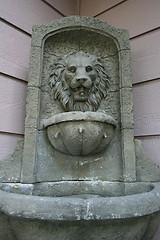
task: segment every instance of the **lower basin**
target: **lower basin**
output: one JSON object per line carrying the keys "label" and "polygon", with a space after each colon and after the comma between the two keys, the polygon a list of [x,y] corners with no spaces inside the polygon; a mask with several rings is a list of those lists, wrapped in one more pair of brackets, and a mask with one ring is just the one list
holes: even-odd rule
{"label": "lower basin", "polygon": [[[78,239],[79,240],[85,239],[96,240],[117,240],[152,239],[154,233],[152,224],[160,216],[160,183],[144,183],[140,182],[134,183],[126,183],[102,181],[62,181],[60,182],[51,182],[31,184],[9,183],[0,184],[0,222],[5,217],[11,226],[15,238],[2,238],[0,239],[32,240],[36,239],[59,240],[63,239],[68,240]],[[37,231],[39,237],[37,237]],[[120,237],[118,239],[118,233]]]}

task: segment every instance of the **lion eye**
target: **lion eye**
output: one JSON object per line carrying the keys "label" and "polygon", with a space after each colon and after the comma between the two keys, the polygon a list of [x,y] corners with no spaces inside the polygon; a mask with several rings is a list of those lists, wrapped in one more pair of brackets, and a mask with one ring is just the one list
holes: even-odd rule
{"label": "lion eye", "polygon": [[86,72],[89,72],[93,70],[94,69],[90,66],[86,66]]}
{"label": "lion eye", "polygon": [[75,73],[76,71],[76,67],[72,66],[67,69],[72,73]]}

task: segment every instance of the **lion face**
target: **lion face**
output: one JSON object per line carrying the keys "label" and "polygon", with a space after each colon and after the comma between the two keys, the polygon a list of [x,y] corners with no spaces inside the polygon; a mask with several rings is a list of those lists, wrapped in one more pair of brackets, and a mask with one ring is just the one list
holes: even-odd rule
{"label": "lion face", "polygon": [[75,102],[82,102],[87,101],[91,89],[93,84],[96,79],[97,75],[96,71],[95,71],[93,63],[90,58],[86,57],[87,56],[80,55],[77,59],[77,56],[69,56],[67,60],[65,72],[64,77],[65,75],[66,82],[68,85],[69,86],[72,97]]}
{"label": "lion face", "polygon": [[109,79],[107,75],[104,67],[100,61],[100,59],[92,55],[82,52],[77,52],[64,57],[55,63],[53,67],[49,82],[51,87],[53,90],[55,99],[58,99],[62,104],[63,108],[67,111],[96,111],[98,108],[103,97],[106,97],[106,91],[108,87],[109,83]]}

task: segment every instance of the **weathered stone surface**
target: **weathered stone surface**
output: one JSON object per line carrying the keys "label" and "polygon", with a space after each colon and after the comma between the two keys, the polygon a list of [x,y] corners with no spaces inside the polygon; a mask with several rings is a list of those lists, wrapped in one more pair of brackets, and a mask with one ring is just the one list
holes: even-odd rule
{"label": "weathered stone surface", "polygon": [[0,239],[3,240],[17,240],[17,237],[16,239],[15,235],[12,230],[10,224],[10,220],[8,216],[3,213],[0,212]]}
{"label": "weathered stone surface", "polygon": [[121,60],[120,63],[121,73],[120,71],[121,76],[121,80],[122,79],[120,84],[120,88],[130,88],[132,87],[132,83],[131,78],[132,80],[131,65],[131,52],[128,50],[123,50],[119,51],[119,56]]}
{"label": "weathered stone surface", "polygon": [[32,47],[31,49],[30,58],[30,62],[29,77],[28,86],[31,87],[40,87],[41,85],[41,66],[42,58],[41,60],[42,56],[42,49],[39,47]]}
{"label": "weathered stone surface", "polygon": [[136,168],[135,151],[134,142],[133,133],[133,129],[124,129],[120,132],[122,132],[122,144],[123,152],[122,150],[123,168],[123,173],[124,181],[129,182],[136,181]]}
{"label": "weathered stone surface", "polygon": [[39,112],[40,96],[40,89],[37,87],[28,87],[27,99],[26,112],[25,127],[28,128],[34,128],[36,129],[38,125],[39,121]]}
{"label": "weathered stone surface", "polygon": [[[122,220],[120,221],[115,220],[109,221],[89,221],[73,222],[71,221],[58,223],[52,222],[37,221],[33,220],[17,218],[11,218],[10,224],[13,230],[15,236],[14,240],[22,239],[25,240],[37,240],[35,239],[44,240],[60,240],[64,238],[64,235],[66,240],[82,240],[99,240],[103,239],[112,240],[117,240],[117,231],[118,233],[119,239],[128,240],[133,240],[137,239],[138,240],[142,239],[146,240],[151,240],[153,237],[153,231],[150,235],[150,238],[146,238],[145,234],[147,226],[147,224],[150,229],[150,225],[153,221],[151,217],[146,216],[141,218],[131,219],[126,222]],[[7,238],[7,240],[12,240],[12,238]]]}
{"label": "weathered stone surface", "polygon": [[[38,159],[36,166],[37,176],[37,181],[40,182],[48,181],[65,180],[96,180],[119,180],[123,179],[120,159],[121,151],[120,146],[116,143],[121,141],[116,137],[112,144],[107,147],[107,151],[104,151],[103,154],[97,154],[85,156],[81,157],[82,156],[73,156],[64,154],[58,151],[57,150],[53,151],[53,146],[49,142],[46,132],[43,131],[39,132],[37,157]],[[117,154],[112,155],[112,152],[116,152]]]}
{"label": "weathered stone surface", "polygon": [[121,129],[133,129],[133,110],[132,93],[132,89],[130,88],[122,88],[121,90],[120,88],[120,93],[121,103],[120,107],[121,109]]}
{"label": "weathered stone surface", "polygon": [[[19,194],[13,193],[14,189],[14,185],[1,185],[2,190],[0,190],[0,209],[9,215],[27,218],[62,221],[60,220],[70,220],[74,221],[87,220],[96,220],[119,219],[138,217],[151,214],[160,210],[160,196],[158,193],[160,190],[160,183],[148,183],[144,184],[140,183],[125,184],[123,183],[119,184],[119,188],[121,189],[118,194],[116,193],[117,185],[109,182],[97,182],[91,181],[87,183],[82,181],[81,184],[77,182],[73,183],[62,182],[57,184],[62,189],[57,189],[55,184],[48,183],[39,185],[38,192],[36,185],[32,187],[29,183],[27,188],[31,188],[33,194],[37,194],[38,196],[27,195],[23,184],[15,185]],[[108,188],[113,187],[113,196],[110,196]],[[69,189],[68,196],[65,187],[70,184],[72,189]],[[79,188],[80,185],[85,188],[83,192]],[[51,192],[52,189],[53,193],[52,197],[47,197]],[[51,186],[53,188],[48,188],[49,192],[45,190],[47,186]],[[96,189],[97,185],[103,190]],[[41,197],[41,190],[43,195],[46,195]],[[54,198],[54,194],[58,195]],[[46,194],[43,193],[44,189]],[[12,198],[10,197],[12,192]]]}
{"label": "weathered stone surface", "polygon": [[31,183],[36,181],[36,173],[35,168],[37,152],[37,139],[38,133],[37,129],[33,128],[27,128],[26,126],[25,131],[24,146],[23,153],[21,171],[21,182],[27,183]]}
{"label": "weathered stone surface", "polygon": [[20,182],[21,172],[22,157],[23,151],[23,147],[24,143],[23,139],[19,140],[18,140],[16,148],[13,153],[6,158],[1,160],[0,165],[0,182]]}

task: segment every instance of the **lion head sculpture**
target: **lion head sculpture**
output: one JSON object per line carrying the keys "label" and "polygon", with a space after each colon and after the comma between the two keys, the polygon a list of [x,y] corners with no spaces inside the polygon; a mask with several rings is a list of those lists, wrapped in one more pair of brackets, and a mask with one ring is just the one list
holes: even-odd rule
{"label": "lion head sculpture", "polygon": [[101,103],[102,98],[105,98],[107,94],[107,89],[109,86],[110,81],[104,66],[101,62],[99,58],[93,55],[83,52],[78,52],[67,55],[60,59],[52,66],[52,70],[50,75],[49,82],[54,94],[54,98],[60,101],[65,111],[96,111]]}

